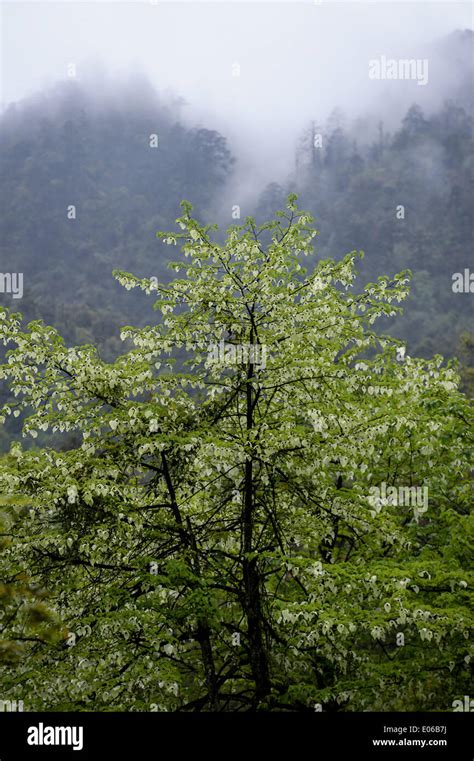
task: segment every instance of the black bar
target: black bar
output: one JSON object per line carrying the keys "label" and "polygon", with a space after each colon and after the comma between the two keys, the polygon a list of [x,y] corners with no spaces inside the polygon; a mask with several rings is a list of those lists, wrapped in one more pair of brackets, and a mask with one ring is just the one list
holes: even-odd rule
{"label": "black bar", "polygon": [[[180,761],[184,758],[240,758],[245,761],[258,757],[265,761],[288,754],[288,761],[314,761],[334,755],[335,760],[376,758],[385,759],[448,759],[452,761],[472,761],[474,757],[473,713],[264,713],[254,714],[168,713],[85,713],[0,713],[0,761],[22,761],[26,759],[97,759],[103,761],[119,759]],[[28,744],[28,738],[43,745]],[[55,740],[57,745],[45,744]]]}

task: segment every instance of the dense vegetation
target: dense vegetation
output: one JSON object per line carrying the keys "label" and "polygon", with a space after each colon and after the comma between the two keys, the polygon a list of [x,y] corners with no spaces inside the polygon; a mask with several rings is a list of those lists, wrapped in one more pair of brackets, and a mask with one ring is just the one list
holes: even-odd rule
{"label": "dense vegetation", "polygon": [[[55,329],[37,321],[24,328],[15,313],[1,311],[1,335],[10,351],[1,371],[16,399],[2,411],[7,416],[30,408],[24,433],[36,439],[39,429],[78,433],[81,444],[62,453],[52,449],[26,450],[16,443],[0,476],[2,492],[27,504],[5,510],[7,538],[0,562],[11,589],[28,581],[46,600],[64,633],[31,633],[18,663],[1,668],[4,697],[23,699],[30,710],[452,710],[453,701],[467,693],[470,679],[473,521],[470,512],[469,403],[458,389],[459,377],[451,363],[413,358],[394,339],[374,333],[374,321],[397,313],[409,290],[407,271],[355,290],[357,251],[339,261],[320,259],[307,275],[301,260],[312,251],[312,217],[298,210],[291,195],[285,212],[259,230],[250,218],[243,227],[230,227],[224,246],[217,244],[184,202],[178,231],[161,235],[170,247],[182,242],[184,255],[172,267],[179,277],[165,284],[117,271],[121,285],[158,293],[159,321],[145,328],[125,327],[121,335],[135,347],[109,364],[91,346],[68,348]],[[31,623],[31,606],[18,606],[2,625],[4,641],[18,643]]]}
{"label": "dense vegetation", "polygon": [[[472,473],[469,469],[474,375],[471,293],[454,293],[451,278],[472,262],[473,99],[461,70],[458,87],[443,105],[429,110],[413,104],[396,127],[370,117],[351,124],[338,110],[323,124],[309,123],[295,149],[295,169],[284,183],[270,182],[255,198],[244,225],[227,230],[232,210],[225,207],[236,161],[225,137],[211,128],[185,126],[180,101],[157,93],[144,80],[100,95],[73,81],[9,108],[0,120],[0,270],[25,273],[22,301],[0,292],[0,450],[0,465],[0,699],[24,700],[25,708],[43,710],[450,710],[454,700],[470,693],[472,616]],[[195,202],[197,222],[186,202],[176,230],[157,237],[155,230],[168,227],[183,196]],[[185,255],[171,269],[183,275],[171,279],[169,249],[180,242]],[[159,291],[153,314],[147,295]],[[308,213],[297,210],[295,190]],[[219,230],[204,224],[216,218]]]}
{"label": "dense vegetation", "polygon": [[[0,182],[3,192],[0,226],[0,259],[2,271],[24,272],[24,296],[20,304],[25,316],[56,325],[70,343],[94,341],[108,359],[120,351],[115,325],[128,320],[143,325],[148,317],[144,299],[129,299],[110,277],[114,266],[161,279],[166,273],[167,252],[155,238],[155,230],[168,224],[183,197],[192,199],[199,216],[225,227],[232,222],[230,208],[222,208],[221,195],[232,186],[234,158],[224,136],[211,129],[185,127],[180,116],[181,102],[157,94],[149,84],[139,81],[103,98],[76,82],[64,83],[40,97],[9,107],[0,123]],[[427,357],[439,352],[448,357],[457,354],[460,335],[470,328],[469,294],[452,292],[452,275],[468,267],[474,244],[472,194],[474,159],[472,94],[464,88],[437,110],[425,114],[415,103],[398,126],[388,126],[370,116],[351,123],[337,110],[325,124],[310,123],[295,148],[295,171],[282,186],[272,181],[245,211],[263,222],[283,206],[288,192],[297,192],[303,204],[318,221],[318,249],[322,255],[338,258],[354,247],[365,251],[362,273],[370,278],[406,267],[413,271],[412,296],[396,329],[399,336],[409,341],[412,351]],[[76,219],[68,218],[68,206],[75,205]],[[12,304],[8,294],[0,294],[3,305]],[[149,146],[154,134],[159,145]]]}
{"label": "dense vegetation", "polygon": [[[143,302],[127,299],[110,275],[115,267],[133,268],[140,274],[161,278],[166,271],[166,259],[154,233],[173,219],[182,197],[194,197],[200,213],[207,214],[229,173],[233,160],[223,137],[214,131],[202,128],[186,129],[179,120],[179,104],[160,99],[151,86],[141,80],[128,89],[122,86],[114,99],[99,99],[74,81],[59,85],[39,99],[12,106],[3,116],[0,134],[0,180],[3,191],[3,210],[0,226],[2,271],[24,272],[25,292],[20,305],[26,316],[59,325],[66,339],[72,342],[97,341],[108,357],[121,348],[115,328],[120,320],[144,317]],[[75,206],[75,218],[68,217],[69,206]]]}
{"label": "dense vegetation", "polygon": [[[448,101],[439,112],[427,117],[417,105],[410,108],[399,130],[388,136],[380,125],[378,138],[367,144],[360,143],[344,130],[342,120],[336,118],[332,130],[309,126],[298,152],[299,170],[294,182],[302,201],[316,216],[321,232],[319,245],[323,255],[335,256],[355,246],[365,251],[363,273],[371,277],[409,267],[414,272],[412,296],[405,310],[405,316],[397,328],[397,334],[409,341],[412,350],[429,357],[439,351],[446,355],[455,355],[460,333],[472,327],[472,311],[469,307],[470,294],[453,293],[452,275],[469,267],[474,241],[472,186],[474,166],[473,118],[461,105]],[[286,190],[273,185],[263,194],[258,211],[264,218],[283,200]],[[321,135],[322,148],[314,146],[314,137]],[[400,205],[404,207],[397,218],[397,210]]]}

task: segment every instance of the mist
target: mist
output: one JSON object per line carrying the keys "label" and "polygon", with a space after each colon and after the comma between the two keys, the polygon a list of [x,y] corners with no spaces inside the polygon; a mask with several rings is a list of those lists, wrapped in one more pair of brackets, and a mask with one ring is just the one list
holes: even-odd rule
{"label": "mist", "polygon": [[[467,739],[447,716],[473,710],[468,604],[472,595],[472,464],[469,422],[474,391],[473,274],[474,73],[471,5],[451,2],[115,2],[0,2],[2,17],[0,165],[0,713],[24,709],[42,719],[72,711],[75,725],[95,717],[84,733],[86,756],[95,750],[94,726],[111,753],[129,739],[134,747],[200,747],[227,752],[230,724],[221,739],[207,719],[201,736],[196,713],[233,712],[266,719],[260,747],[236,723],[230,745],[267,756],[286,735],[295,756],[293,722],[324,750],[324,726],[337,757],[361,750],[404,743],[461,758]],[[11,759],[25,746],[24,723],[14,722],[18,736]],[[120,710],[117,728],[108,720]]]}
{"label": "mist", "polygon": [[[172,224],[185,197],[203,221],[218,224],[220,241],[228,227],[249,215],[264,223],[285,206],[288,192],[296,192],[302,207],[314,216],[319,231],[317,255],[338,258],[354,248],[365,251],[364,276],[370,278],[405,268],[415,270],[414,298],[399,324],[402,335],[415,343],[417,353],[431,355],[436,349],[452,356],[470,315],[450,288],[453,272],[463,272],[472,249],[472,120],[474,116],[471,11],[469,3],[203,2],[3,2],[2,6],[2,97],[0,181],[5,189],[0,252],[4,272],[25,272],[24,308],[29,317],[46,319],[65,328],[67,341],[98,340],[107,356],[116,356],[115,325],[118,320],[137,324],[149,319],[144,300],[123,292],[110,275],[115,267],[147,276],[167,277],[167,251],[159,248],[155,232]],[[50,296],[50,273],[59,284]],[[149,140],[159,136],[159,151]]]}
{"label": "mist", "polygon": [[[414,100],[425,108],[434,108],[457,87],[455,67],[435,53],[433,45],[449,33],[471,26],[471,8],[469,3],[413,2],[388,3],[332,2],[208,2],[43,2],[3,2],[2,108],[71,77],[103,101],[130,97],[136,78],[147,78],[157,91],[181,102],[180,117],[187,124],[204,125],[225,135],[237,159],[232,186],[228,187],[229,201],[242,203],[270,180],[282,181],[294,167],[295,140],[311,119],[321,125],[337,106],[350,122],[372,114],[372,123],[360,121],[358,139],[370,138],[378,120],[392,128]],[[369,60],[382,57],[427,59],[429,67],[428,81],[422,85],[416,80],[391,81],[369,79]]]}

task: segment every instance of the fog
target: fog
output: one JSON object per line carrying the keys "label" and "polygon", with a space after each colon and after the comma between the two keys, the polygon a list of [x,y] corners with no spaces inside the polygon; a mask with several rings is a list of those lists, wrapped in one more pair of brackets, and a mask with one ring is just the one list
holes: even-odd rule
{"label": "fog", "polygon": [[459,356],[463,332],[472,329],[468,299],[453,290],[453,276],[467,271],[473,248],[472,184],[474,107],[471,4],[450,2],[231,2],[74,2],[0,1],[1,20],[0,177],[2,212],[0,219],[1,304],[15,305],[21,289],[23,315],[57,326],[68,345],[93,343],[108,360],[123,352],[118,326],[149,324],[151,308],[144,294],[129,293],[111,276],[114,268],[165,281],[171,276],[167,264],[172,252],[158,242],[155,231],[171,229],[183,198],[192,203],[198,220],[218,224],[217,240],[223,242],[227,227],[252,214],[260,222],[271,220],[291,190],[298,194],[298,204],[313,216],[319,233],[310,266],[318,259],[340,258],[349,251],[364,250],[364,260],[358,261],[359,283],[408,269],[413,271],[412,297],[393,334],[406,342],[413,356]]}
{"label": "fog", "polygon": [[[359,122],[361,132],[371,129],[380,118],[394,126],[414,100],[427,108],[435,107],[456,86],[456,72],[433,51],[438,41],[455,30],[472,26],[471,4],[450,2],[342,3],[329,1],[315,2],[113,2],[17,2],[2,3],[2,108],[67,78],[73,65],[76,80],[95,90],[99,98],[122,82],[139,75],[146,76],[157,89],[184,99],[180,117],[187,123],[219,130],[228,138],[231,149],[238,158],[231,195],[237,186],[243,194],[271,179],[281,181],[293,167],[295,141],[311,119],[321,125],[335,107],[342,108],[349,121],[371,114],[372,120]],[[410,79],[394,82],[368,77],[369,60],[382,57],[428,59],[429,75],[426,84]]]}

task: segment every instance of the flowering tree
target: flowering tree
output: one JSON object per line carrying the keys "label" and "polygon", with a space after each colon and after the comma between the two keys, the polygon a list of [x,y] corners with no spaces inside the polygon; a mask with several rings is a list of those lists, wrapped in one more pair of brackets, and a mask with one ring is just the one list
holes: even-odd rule
{"label": "flowering tree", "polygon": [[[185,201],[178,231],[158,234],[171,246],[182,243],[184,258],[170,266],[181,275],[167,284],[116,272],[122,285],[159,293],[155,306],[163,315],[152,327],[122,329],[132,348],[111,364],[104,363],[93,346],[67,348],[55,329],[36,321],[23,329],[19,315],[1,311],[0,334],[10,350],[0,371],[17,400],[3,409],[4,416],[27,410],[23,435],[36,437],[38,431],[79,431],[82,444],[66,451],[26,450],[15,443],[0,478],[2,492],[28,500],[21,516],[10,510],[11,537],[0,561],[7,578],[25,580],[48,593],[48,603],[65,628],[59,642],[36,635],[10,678],[11,691],[31,709],[89,710],[448,710],[468,686],[470,618],[467,612],[473,577],[466,566],[474,530],[469,510],[468,402],[458,390],[458,375],[453,364],[412,358],[392,338],[374,333],[374,320],[395,314],[408,292],[407,272],[354,290],[356,251],[338,261],[318,261],[309,275],[301,265],[316,234],[310,217],[297,209],[295,196],[289,196],[286,210],[258,229],[250,217],[242,227],[231,227],[222,246],[213,241],[214,227],[199,225]],[[3,638],[20,638],[23,624],[19,615],[4,626]]]}

